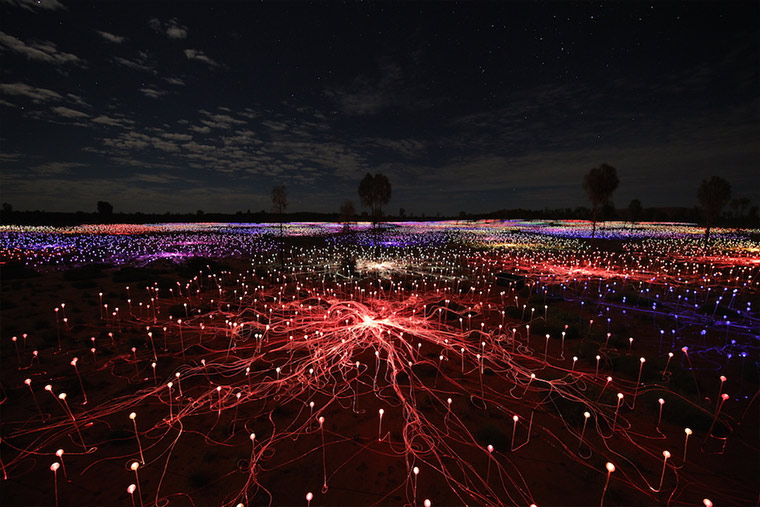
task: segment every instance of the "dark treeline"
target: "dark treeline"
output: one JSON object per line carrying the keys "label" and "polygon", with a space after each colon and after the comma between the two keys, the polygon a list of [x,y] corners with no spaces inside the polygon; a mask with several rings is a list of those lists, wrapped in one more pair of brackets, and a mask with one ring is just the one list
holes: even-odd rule
{"label": "dark treeline", "polygon": [[[235,223],[278,223],[281,217],[286,222],[345,222],[347,217],[338,213],[295,212],[282,215],[264,211],[228,213],[205,213],[201,211],[187,214],[169,213],[160,214],[142,213],[101,213],[71,212],[19,211],[5,208],[0,211],[0,223],[7,225],[36,225],[69,226],[88,224],[119,223],[126,224],[226,222]],[[558,220],[564,219],[591,220],[594,212],[585,207],[535,210],[525,209],[505,209],[487,213],[473,214],[462,211],[456,215],[414,215],[400,214],[383,216],[385,221],[467,220],[496,219],[535,219]],[[648,221],[700,223],[702,217],[700,208],[672,207],[643,208],[635,217],[629,208],[602,209],[599,218],[604,221],[616,220],[630,222]],[[718,226],[755,228],[760,226],[756,207],[740,214],[728,209],[722,214]],[[354,215],[352,221],[370,221],[373,217],[366,212]]]}

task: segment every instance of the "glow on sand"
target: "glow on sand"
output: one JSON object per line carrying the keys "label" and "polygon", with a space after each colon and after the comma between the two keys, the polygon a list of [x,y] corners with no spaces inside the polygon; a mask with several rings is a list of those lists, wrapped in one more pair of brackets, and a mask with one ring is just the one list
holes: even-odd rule
{"label": "glow on sand", "polygon": [[[5,237],[5,262],[26,263],[73,287],[34,297],[53,302],[35,313],[40,325],[23,318],[27,286],[3,283],[3,295],[17,294],[19,304],[6,312],[17,329],[2,339],[2,383],[5,393],[0,458],[7,492],[36,504],[118,502],[140,505],[473,505],[646,504],[753,503],[758,488],[743,478],[757,461],[757,375],[750,374],[758,353],[756,306],[760,265],[715,259],[752,259],[757,245],[743,237],[724,237],[713,250],[686,258],[683,252],[699,250],[699,239],[684,232],[639,239],[616,249],[593,248],[568,233],[521,231],[489,224],[417,224],[386,231],[379,242],[366,228],[345,236],[300,225],[293,234],[313,238],[314,246],[287,244],[281,257],[278,237],[262,232],[246,243],[232,226],[203,225],[209,230],[173,230],[170,234],[140,237],[144,244],[77,288],[66,275],[76,257],[114,261],[101,237],[92,250],[49,256],[31,249],[22,231]],[[189,273],[176,259],[156,257],[130,282],[119,281],[118,273],[130,266],[144,266],[147,251],[166,242],[185,258],[204,256]],[[500,285],[497,273],[519,274],[522,283]],[[31,483],[48,484],[54,478],[56,491],[29,489]],[[208,257],[230,246],[233,255]]]}

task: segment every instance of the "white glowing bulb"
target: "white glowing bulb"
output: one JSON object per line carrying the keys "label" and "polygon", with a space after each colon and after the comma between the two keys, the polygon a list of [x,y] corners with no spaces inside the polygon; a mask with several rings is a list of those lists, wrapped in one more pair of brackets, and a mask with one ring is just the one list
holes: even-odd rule
{"label": "white glowing bulb", "polygon": [[129,414],[129,418],[133,420],[136,418],[136,413],[134,412],[132,412]]}
{"label": "white glowing bulb", "polygon": [[615,466],[613,463],[609,462],[606,463],[606,468],[610,473],[615,471]]}

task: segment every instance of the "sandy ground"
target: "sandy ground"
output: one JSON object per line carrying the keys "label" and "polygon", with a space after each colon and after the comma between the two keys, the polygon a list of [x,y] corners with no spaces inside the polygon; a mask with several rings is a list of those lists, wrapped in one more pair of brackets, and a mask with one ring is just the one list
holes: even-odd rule
{"label": "sandy ground", "polygon": [[[317,298],[345,292],[345,279],[295,275],[278,278],[277,266],[252,266],[249,259],[227,259],[211,268],[161,262],[144,268],[106,267],[77,275],[49,268],[36,275],[19,269],[2,279],[2,412],[0,454],[4,468],[0,494],[4,505],[55,505],[53,463],[61,461],[54,453],[62,447],[66,475],[57,470],[58,505],[257,505],[306,505],[306,492],[313,492],[312,505],[420,505],[427,498],[435,505],[599,505],[605,483],[607,461],[617,465],[605,495],[605,505],[699,505],[708,497],[718,506],[758,504],[758,414],[756,357],[726,359],[727,331],[676,322],[674,314],[649,314],[647,303],[572,295],[558,284],[545,283],[546,294],[508,289],[506,301],[497,291],[456,300],[474,316],[461,323],[446,310],[440,324],[433,309],[427,330],[398,339],[419,347],[413,368],[402,365],[394,378],[383,351],[376,377],[374,347],[350,348],[346,367],[331,366],[324,377],[297,369],[305,366],[321,368],[329,355],[303,346],[290,355],[286,347],[290,329],[274,329],[274,323],[301,322],[303,330],[333,332],[336,348],[342,336],[372,335],[377,329],[335,330],[340,322],[282,309],[280,321],[266,311],[289,299],[319,306]],[[365,306],[380,315],[383,300],[390,306],[416,292],[429,301],[444,301],[434,291],[455,282],[402,274],[366,273],[355,277],[354,287],[365,288]],[[251,306],[273,327],[262,344],[247,333],[232,342],[223,320],[254,322]],[[529,340],[523,330],[514,344],[508,331],[488,344],[487,361],[479,374],[479,336],[467,329],[495,330],[502,321],[509,328],[534,324]],[[666,382],[661,375],[671,343],[662,351],[658,329],[680,329]],[[138,468],[139,488],[132,497],[126,488],[137,479],[129,465],[141,457],[129,413],[135,412],[145,463]],[[439,331],[468,345],[464,373],[460,355],[446,344],[429,338]],[[714,423],[721,374],[728,378],[721,392],[731,392]],[[166,384],[179,370],[183,376],[181,397],[175,384],[170,403]],[[702,350],[690,368],[679,348],[686,345]],[[686,464],[682,460],[686,426],[693,429]],[[358,393],[351,363],[363,364]],[[564,348],[554,327],[568,324]],[[617,391],[626,393],[613,425]],[[586,410],[592,412],[581,444],[579,438]],[[538,308],[533,322],[522,308],[523,303]],[[664,449],[671,453],[660,488]],[[409,402],[421,426],[409,425]],[[151,292],[145,287],[162,287],[149,310]],[[638,388],[639,357],[647,358]],[[535,382],[515,371],[535,371]],[[158,358],[155,378],[151,365],[154,349]],[[378,440],[378,410],[385,410]],[[612,339],[604,348],[609,317]],[[658,427],[659,397],[665,400]],[[65,391],[69,410],[57,396]],[[427,310],[417,306],[416,320]],[[597,375],[595,356],[602,355]],[[544,303],[550,318],[543,322]],[[370,292],[379,291],[370,306]],[[615,379],[605,388],[607,374]]]}

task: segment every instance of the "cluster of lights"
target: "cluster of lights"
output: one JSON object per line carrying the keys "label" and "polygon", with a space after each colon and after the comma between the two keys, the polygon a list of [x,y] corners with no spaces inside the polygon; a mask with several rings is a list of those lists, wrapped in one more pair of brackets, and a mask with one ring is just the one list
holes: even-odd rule
{"label": "cluster of lights", "polygon": [[[316,234],[324,244],[319,247],[291,247],[281,255],[274,231],[215,224],[157,229],[95,227],[92,231],[4,231],[5,258],[35,258],[31,243],[71,236],[79,248],[95,237],[92,251],[67,252],[61,259],[113,259],[105,245],[125,235],[137,244],[121,253],[124,262],[140,264],[141,255],[168,244],[185,247],[178,255],[248,256],[248,269],[206,269],[168,289],[152,285],[125,288],[119,297],[98,296],[98,309],[73,312],[74,303],[56,305],[53,342],[29,332],[3,341],[16,352],[2,355],[3,383],[9,391],[2,440],[2,471],[8,479],[36,473],[41,456],[52,458],[55,503],[76,493],[58,485],[58,469],[72,482],[88,480],[90,471],[111,464],[124,465],[124,487],[134,504],[163,504],[180,495],[203,500],[202,487],[172,489],[162,481],[176,461],[197,459],[197,452],[246,450],[246,456],[216,470],[226,491],[216,502],[232,507],[267,502],[346,503],[348,472],[365,462],[395,463],[392,488],[366,486],[367,502],[541,505],[545,497],[536,454],[552,447],[566,463],[588,469],[596,461],[607,462],[593,496],[604,503],[612,486],[643,502],[711,500],[753,501],[751,486],[702,484],[703,470],[714,462],[726,467],[724,448],[752,405],[757,384],[742,380],[747,357],[757,357],[758,318],[751,304],[757,298],[759,265],[718,260],[757,256],[750,240],[729,239],[702,257],[687,256],[670,242],[698,247],[687,231],[672,240],[659,236],[613,252],[595,250],[568,234],[535,233],[540,224],[511,222],[422,224],[393,224],[394,232],[381,235],[364,226],[353,243],[314,224],[292,224],[286,229],[293,235]],[[317,469],[287,491],[273,489],[269,482],[295,466]],[[698,414],[697,425],[678,426],[667,411],[671,402]],[[674,374],[692,379],[697,395],[689,398],[672,387]],[[525,286],[498,284],[498,273],[524,276]],[[113,428],[126,428],[121,450],[114,451]],[[414,241],[420,230],[439,239]],[[581,346],[592,341],[597,345],[590,355]],[[620,364],[634,364],[630,372],[616,370]],[[556,313],[565,327],[552,329]],[[689,437],[700,439],[689,452]],[[723,391],[730,376],[731,395]]]}

